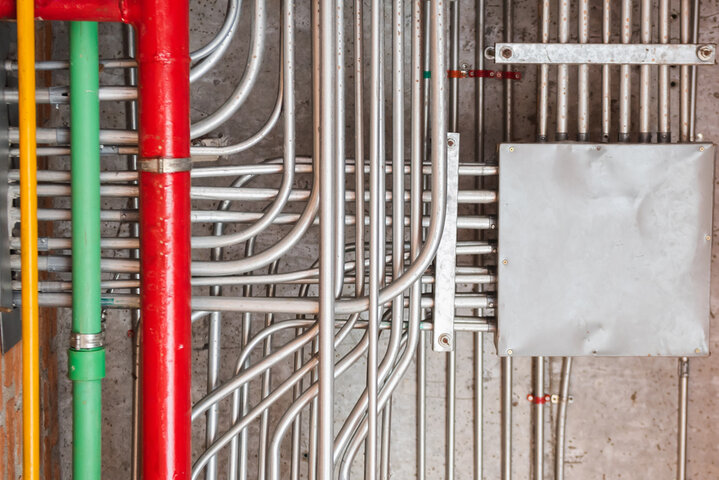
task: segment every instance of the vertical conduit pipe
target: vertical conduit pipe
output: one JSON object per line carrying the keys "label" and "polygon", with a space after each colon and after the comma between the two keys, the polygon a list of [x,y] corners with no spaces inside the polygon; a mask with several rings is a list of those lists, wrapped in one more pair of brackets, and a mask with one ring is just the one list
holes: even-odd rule
{"label": "vertical conduit pipe", "polygon": [[567,408],[569,400],[569,392],[571,376],[572,357],[563,357],[562,366],[559,401],[559,408],[557,414],[557,418],[555,439],[556,443],[555,460],[555,480],[563,480],[564,478],[566,421],[567,417]]}
{"label": "vertical conduit pipe", "polygon": [[688,394],[689,372],[689,361],[687,357],[683,357],[679,359],[679,388],[678,411],[677,459],[677,480],[686,480],[687,476],[687,450],[688,428]]}
{"label": "vertical conduit pipe", "polygon": [[[689,136],[692,143],[696,140],[696,115],[697,65],[692,65],[690,71],[691,75],[690,98]],[[692,34],[691,39],[694,44],[698,43],[699,23],[700,18],[699,16],[700,0],[693,0],[692,13]]]}
{"label": "vertical conduit pipe", "polygon": [[[639,143],[649,143],[651,139],[650,114],[650,81],[651,73],[649,65],[640,65],[640,72],[639,99]],[[641,43],[646,44],[651,43],[652,25],[652,13],[653,5],[651,0],[642,0],[640,6],[640,21]]]}
{"label": "vertical conduit pipe", "polygon": [[[556,141],[564,141],[568,140],[568,112],[569,68],[567,64],[559,64],[557,74],[557,116]],[[569,43],[569,25],[570,7],[569,0],[559,0],[558,19],[558,39],[559,43]]]}
{"label": "vertical conduit pipe", "polygon": [[[611,88],[610,65],[602,65],[602,142],[609,142],[610,136],[611,112]],[[602,29],[602,42],[609,45],[611,38],[611,0],[603,0]]]}
{"label": "vertical conduit pipe", "polygon": [[23,478],[27,480],[39,480],[40,476],[39,446],[40,442],[39,381],[39,362],[38,273],[37,245],[38,229],[37,225],[36,132],[35,73],[34,0],[17,0],[17,24],[19,95],[19,122],[21,215],[22,349],[23,377],[22,381],[23,395]]}
{"label": "vertical conduit pipe", "polygon": [[534,357],[532,360],[533,382],[533,403],[532,407],[533,413],[533,461],[532,478],[536,480],[543,480],[544,476],[544,410],[545,406],[543,402],[544,396],[544,357]]}
{"label": "vertical conduit pipe", "polygon": [[[577,140],[581,142],[585,141],[589,141],[589,118],[590,114],[589,107],[589,64],[578,65],[578,126]],[[589,42],[589,0],[582,0],[579,2],[578,25],[578,38],[581,45]]]}
{"label": "vertical conduit pipe", "polygon": [[[620,69],[619,110],[619,125],[618,142],[629,142],[630,138],[631,116],[630,108],[631,100],[631,71],[629,65],[621,65]],[[622,0],[621,5],[621,43],[628,44],[631,42],[632,30],[632,0]]]}
{"label": "vertical conduit pipe", "polygon": [[369,339],[367,361],[367,399],[368,433],[365,444],[365,480],[375,480],[377,470],[377,454],[376,447],[378,428],[378,391],[379,387],[378,368],[378,345],[379,323],[382,316],[382,307],[379,303],[379,291],[384,270],[383,262],[379,260],[383,254],[380,244],[385,242],[384,231],[380,226],[380,216],[384,218],[384,189],[381,189],[381,178],[383,168],[381,144],[384,138],[381,118],[384,111],[384,105],[381,78],[384,72],[381,60],[383,52],[381,38],[384,33],[382,29],[383,1],[375,0],[371,2],[371,53],[370,120],[370,210],[369,215],[370,231],[369,246],[370,250],[369,267],[369,294],[368,331]]}
{"label": "vertical conduit pipe", "polygon": [[[501,357],[500,404],[500,435],[501,439],[500,456],[500,474],[502,480],[511,480],[512,470],[512,356]],[[512,97],[513,93],[512,82],[506,81],[504,85],[505,92],[504,107],[505,122],[504,135],[504,142],[512,142]],[[510,43],[513,39],[513,0],[505,0],[504,5],[504,41]],[[566,140],[566,137],[562,138],[558,132],[557,140]],[[508,64],[505,69],[511,69]]]}
{"label": "vertical conduit pipe", "polygon": [[[538,119],[537,126],[537,142],[546,142],[548,139],[548,113],[549,91],[549,64],[540,64],[538,67],[538,78],[537,115]],[[540,5],[541,28],[540,31],[539,40],[543,43],[549,43],[550,13],[550,0],[541,0]]]}
{"label": "vertical conduit pipe", "polygon": [[140,156],[139,170],[141,293],[141,384],[143,412],[142,419],[142,478],[162,480],[182,480],[190,478],[191,466],[190,382],[191,378],[190,259],[190,191],[189,32],[189,0],[141,0],[137,27],[139,76]]}
{"label": "vertical conduit pipe", "polygon": [[[689,142],[690,106],[690,68],[687,64],[680,66],[680,142]],[[691,4],[690,0],[681,0],[680,7],[680,42],[687,45],[691,40]]]}
{"label": "vertical conduit pipe", "polygon": [[98,30],[96,22],[70,22],[70,64],[72,211],[72,329],[71,344],[68,353],[69,376],[73,383],[73,478],[79,480],[101,479],[101,436],[102,424],[101,407],[102,379],[105,375],[105,353],[101,332],[100,213],[99,75]]}
{"label": "vertical conduit pipe", "polygon": [[320,163],[320,240],[319,311],[318,424],[318,439],[317,472],[318,478],[328,479],[332,478],[334,468],[333,453],[334,430],[333,426],[334,390],[334,338],[335,277],[334,264],[336,259],[335,228],[340,228],[335,223],[335,211],[334,196],[336,176],[334,172],[337,152],[336,145],[336,97],[333,93],[333,89],[336,85],[336,76],[337,62],[335,29],[336,25],[336,0],[319,0],[319,25],[320,43],[319,47],[320,87],[320,96],[313,97],[313,102],[320,102],[319,123],[319,131],[315,131],[313,135],[319,135]]}
{"label": "vertical conduit pipe", "polygon": [[[670,92],[670,77],[668,65],[660,65],[658,72],[659,77],[658,84],[659,107],[658,112],[658,132],[657,139],[658,143],[671,143],[671,124],[670,107],[671,103]],[[670,0],[660,0],[659,5],[659,42],[662,44],[668,44],[670,40]]]}

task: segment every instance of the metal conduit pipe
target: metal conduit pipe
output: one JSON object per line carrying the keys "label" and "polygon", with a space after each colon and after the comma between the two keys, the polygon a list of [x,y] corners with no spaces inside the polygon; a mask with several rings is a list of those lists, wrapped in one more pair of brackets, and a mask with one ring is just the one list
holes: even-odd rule
{"label": "metal conduit pipe", "polygon": [[559,408],[557,413],[557,417],[555,439],[556,443],[555,454],[555,480],[564,480],[564,469],[566,425],[567,411],[569,400],[569,392],[571,376],[572,357],[563,357],[562,364],[559,400]]}
{"label": "metal conduit pipe", "polygon": [[[236,187],[191,187],[191,199],[203,200],[238,201],[255,201],[259,202],[272,201],[273,205],[284,197],[285,193],[278,189],[252,187],[248,188]],[[497,199],[497,192],[492,190],[460,190],[457,194],[457,203],[462,204],[480,204],[495,203]],[[105,185],[100,187],[101,196],[105,198],[133,198],[138,196],[139,190],[137,186],[129,186]],[[39,184],[38,189],[38,197],[68,197],[72,194],[70,185],[54,184]],[[226,235],[228,244],[236,244],[241,243],[250,237],[256,236],[255,229],[259,230],[258,222],[238,235]],[[287,200],[282,202],[306,202],[309,198],[312,192],[302,189],[295,189],[286,194]],[[20,198],[20,187],[11,185],[8,189],[10,198]],[[346,190],[344,196],[345,201],[356,201],[356,195],[353,190]],[[393,191],[385,191],[383,200],[387,202],[394,201]],[[404,191],[404,195],[398,195],[404,203],[410,200],[410,191]],[[428,191],[422,194],[422,201],[428,204],[431,199],[431,195]],[[393,214],[391,225],[405,223],[398,216],[395,221]],[[259,220],[264,222],[269,213],[269,208]],[[267,220],[268,225],[280,214],[275,214],[271,220]],[[208,244],[202,246],[198,244],[196,248],[209,248]],[[369,200],[369,193],[364,193],[365,201]]]}
{"label": "metal conduit pipe", "polygon": [[[432,143],[441,146],[432,150],[432,163],[436,173],[432,178],[432,218],[425,246],[418,254],[414,262],[395,280],[379,291],[377,304],[385,304],[412,284],[416,278],[417,271],[426,269],[423,256],[428,255],[434,256],[439,240],[439,232],[443,227],[445,216],[446,188],[446,144],[447,122],[445,115],[447,105],[444,93],[447,83],[444,76],[434,76],[432,80],[431,100],[432,104]],[[444,22],[446,5],[433,1],[432,5],[433,13],[430,34],[432,40],[430,52],[433,71],[446,71],[446,59],[440,50],[446,39],[448,24]],[[361,418],[361,413],[367,403],[367,393],[366,389],[335,439],[335,460],[348,445],[352,434]],[[365,299],[339,301],[337,306],[336,313],[352,313],[366,309]],[[389,365],[387,364],[378,378],[383,378]],[[360,437],[355,436],[355,441]]]}
{"label": "metal conduit pipe", "polygon": [[[460,81],[429,73],[458,68],[458,50],[466,32],[459,28],[459,2],[393,0],[392,4],[354,2],[352,38],[346,32],[345,6],[333,0],[312,1],[312,106],[306,104],[292,76],[311,69],[294,63],[294,53],[307,38],[294,39],[294,4],[286,0],[275,20],[264,5],[260,26],[255,12],[241,23],[262,45],[279,32],[281,51],[277,100],[265,124],[252,135],[228,146],[189,146],[192,129],[185,103],[164,102],[188,93],[190,82],[211,69],[227,51],[239,27],[241,0],[233,0],[197,54],[177,45],[167,31],[144,28],[145,23],[185,21],[187,17],[167,10],[166,0],[128,0],[117,6],[103,0],[80,0],[84,5],[110,9],[99,17],[133,22],[144,37],[139,65],[145,75],[128,103],[139,93],[146,114],[139,129],[97,131],[108,144],[97,147],[99,155],[142,153],[141,172],[134,172],[132,157],[125,171],[96,172],[99,195],[111,201],[97,216],[118,234],[97,239],[99,267],[102,273],[100,308],[143,309],[142,347],[178,354],[179,370],[153,360],[150,367],[167,376],[150,386],[155,409],[162,399],[176,402],[173,420],[144,419],[142,423],[170,429],[169,442],[155,441],[160,454],[141,462],[156,478],[257,479],[338,477],[389,478],[392,473],[391,448],[398,415],[397,388],[412,360],[417,359],[417,478],[426,479],[427,450],[444,455],[444,463],[433,466],[448,478],[469,474],[469,462],[455,463],[454,431],[474,434],[472,453],[475,479],[483,472],[483,333],[496,331],[497,243],[495,209],[499,193],[485,186],[483,177],[498,174],[498,166],[483,164],[484,82],[476,78],[476,164],[460,164],[458,193],[447,171],[446,132],[461,123]],[[434,311],[436,290],[455,287],[452,329],[473,334],[474,423],[456,423],[455,401],[465,374],[452,354],[438,358],[447,361],[444,445],[427,433],[427,382],[436,370],[435,357],[427,357],[425,332],[442,324]],[[54,274],[39,284],[38,306],[70,306],[79,289],[66,272],[80,273],[67,251],[73,243],[59,232],[31,243],[11,236],[11,270],[24,272],[22,257],[29,249],[44,251],[37,268]],[[571,66],[560,65],[557,99],[548,82],[550,63],[538,67],[536,136],[540,143],[548,140],[550,110],[557,115],[557,141],[574,134],[567,118],[575,113],[568,93]],[[661,126],[670,106],[661,64],[655,88],[648,83],[652,66],[637,67],[637,124],[641,141],[651,140],[649,106],[657,94],[658,141],[669,140],[670,125]],[[500,366],[499,478],[512,478],[512,372],[512,350],[504,351]],[[208,319],[207,392],[192,410],[189,399],[189,361],[178,346],[188,346],[190,325]],[[589,30],[589,8],[602,7],[601,42],[611,44],[611,1],[559,2],[559,42],[571,45],[569,13],[579,20],[577,43],[600,37]],[[469,241],[457,241],[454,282],[441,282],[432,268],[443,233],[447,205],[456,199],[462,214],[448,217]],[[38,174],[37,197],[60,198],[78,194],[74,173],[48,169]],[[589,65],[577,67],[577,139],[588,141],[592,125],[587,121],[596,99],[589,95]],[[636,41],[651,44],[651,24],[646,0],[623,2],[621,41],[632,46],[632,10],[640,12]],[[545,404],[531,404],[533,423],[529,477],[544,476]],[[619,140],[630,139],[631,66],[621,65],[617,103]],[[513,81],[489,82],[502,92],[504,141],[516,140],[513,127],[526,134],[526,115],[513,116]],[[366,368],[366,384],[354,385],[346,410],[337,411],[333,381],[352,367]],[[677,476],[686,477],[686,404],[688,384],[680,371]],[[73,130],[49,128],[39,131],[43,155],[68,155]],[[610,65],[602,64],[601,141],[609,141],[612,114]],[[268,62],[250,59],[235,92],[270,95],[257,80]],[[229,377],[219,375],[227,356],[223,326],[237,318],[239,353]],[[560,403],[555,434],[554,475],[563,476],[566,406]],[[26,201],[19,171],[11,171],[9,220],[15,225],[22,217],[15,200]],[[545,399],[545,357],[532,359],[532,396]],[[484,70],[484,1],[477,1],[476,12],[477,66]],[[539,2],[538,40],[550,46],[551,2]],[[204,446],[190,459],[189,432],[192,419],[204,423]],[[219,126],[244,104],[233,96],[208,118]],[[680,110],[689,106],[689,139],[694,135],[695,77],[690,75],[689,96],[680,96]],[[171,245],[170,260],[153,259],[168,224],[180,248]],[[73,215],[58,205],[36,211],[40,220],[67,222]],[[152,48],[169,46],[183,59],[153,66]],[[513,40],[513,1],[503,2],[504,41]],[[353,51],[354,100],[344,105],[349,51]],[[311,127],[312,155],[297,156],[295,142]],[[65,91],[49,89],[35,94],[38,101],[67,102]],[[146,313],[162,333],[162,346],[145,337]],[[658,40],[662,43],[669,3],[658,0]],[[281,158],[260,159],[259,141],[284,150]],[[56,18],[76,13],[77,9],[40,6]],[[12,281],[15,304],[23,306],[23,282]],[[149,451],[138,440],[133,447],[135,462]],[[364,55],[364,33],[372,31],[371,56]],[[348,157],[345,135],[353,135],[354,160]],[[313,126],[295,124],[312,108]],[[568,390],[569,368],[563,368],[561,391]],[[131,68],[135,61],[119,59],[113,65]],[[131,225],[142,220],[142,239]],[[363,74],[368,73],[370,94],[364,91]],[[384,90],[388,73],[392,77],[391,93]],[[161,75],[178,68],[171,81]],[[124,258],[137,249],[143,258]],[[184,384],[175,381],[179,371],[186,376]],[[279,18],[280,30],[266,28]],[[283,130],[274,131],[283,112]],[[405,57],[408,44],[412,49],[411,63]],[[199,260],[191,263],[190,247]],[[242,158],[221,158],[241,152]],[[19,128],[11,138],[21,140]]]}
{"label": "metal conduit pipe", "polygon": [[266,29],[266,0],[255,0],[253,6],[254,18],[252,24],[252,33],[247,63],[241,79],[229,99],[210,115],[192,125],[191,132],[191,138],[197,138],[212,131],[223,123],[241,108],[251,92],[258,78],[262,62],[264,57]]}
{"label": "metal conduit pipe", "polygon": [[[61,87],[57,87],[36,89],[36,104],[70,104],[70,87]],[[99,88],[99,101],[131,101],[137,99],[137,89],[134,87],[120,86],[103,86]],[[19,94],[17,90],[7,89],[0,94],[0,101],[10,104],[15,104],[19,102]]]}

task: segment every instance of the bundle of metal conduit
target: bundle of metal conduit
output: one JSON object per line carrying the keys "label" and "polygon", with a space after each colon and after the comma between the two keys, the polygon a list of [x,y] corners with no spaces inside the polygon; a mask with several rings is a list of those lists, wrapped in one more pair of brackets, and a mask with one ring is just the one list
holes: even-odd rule
{"label": "bundle of metal conduit", "polygon": [[[531,6],[536,22],[516,36],[517,11],[528,2],[401,0],[278,2],[229,0],[216,32],[201,42],[190,35],[196,4],[182,0],[0,0],[0,18],[17,18],[17,58],[4,59],[4,70],[18,78],[18,88],[4,87],[0,101],[19,107],[19,121],[8,128],[9,155],[20,159],[7,170],[8,263],[13,308],[22,311],[23,478],[40,479],[39,308],[70,308],[72,315],[67,374],[72,382],[72,479],[98,479],[106,475],[108,418],[123,415],[132,421],[125,476],[135,479],[277,479],[501,478],[564,479],[573,395],[571,376],[585,362],[614,362],[613,357],[678,357],[678,400],[666,425],[676,443],[676,459],[665,466],[680,480],[687,479],[689,358],[708,356],[713,148],[697,134],[697,67],[715,64],[715,45],[699,43],[699,0],[543,1]],[[103,396],[103,380],[118,363],[104,319],[111,310],[130,325],[132,391],[127,403]],[[35,62],[35,21],[69,21],[69,57]],[[219,105],[198,97],[239,47],[247,54],[243,71]],[[124,24],[124,56],[104,58],[97,22]],[[36,104],[69,105],[69,126],[36,126]],[[527,395],[530,442],[517,440],[517,398]],[[35,88],[36,71],[69,72],[69,84]],[[114,101],[124,109],[125,129],[118,129],[101,107]],[[38,168],[38,157],[69,158],[68,168]],[[54,225],[52,236],[38,238],[38,221]],[[518,390],[517,371],[526,357],[527,379]],[[254,106],[260,97],[271,101],[263,111]],[[279,65],[268,74],[273,48]]]}

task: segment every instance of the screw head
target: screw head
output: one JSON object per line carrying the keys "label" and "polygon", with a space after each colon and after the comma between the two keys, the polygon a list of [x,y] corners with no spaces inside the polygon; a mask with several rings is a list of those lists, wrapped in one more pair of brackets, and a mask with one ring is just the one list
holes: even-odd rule
{"label": "screw head", "polygon": [[711,58],[714,51],[713,47],[710,45],[702,45],[697,48],[697,58],[702,61],[709,61]]}
{"label": "screw head", "polygon": [[707,234],[706,236],[705,234],[705,240],[707,240],[707,241],[711,240],[711,236]]}
{"label": "screw head", "polygon": [[509,152],[514,152],[514,147],[509,147]]}
{"label": "screw head", "polygon": [[513,354],[513,350],[511,349],[507,349],[506,353],[508,354],[506,355],[511,355]]}
{"label": "screw head", "polygon": [[438,342],[444,347],[449,348],[451,347],[451,336],[448,334],[441,334],[438,338]]}
{"label": "screw head", "polygon": [[454,140],[453,139],[449,139],[448,141],[448,145],[449,147],[453,147],[455,144]]}
{"label": "screw head", "polygon": [[502,57],[506,59],[510,59],[512,57],[513,53],[512,49],[508,47],[505,47],[501,49],[500,53]]}
{"label": "screw head", "polygon": [[701,354],[701,350],[700,348],[696,348],[695,351],[695,353],[699,354],[700,352]]}
{"label": "screw head", "polygon": [[701,146],[700,148],[699,146],[699,151],[702,152],[705,150],[705,147]]}
{"label": "screw head", "polygon": [[502,262],[503,265],[507,265],[508,263],[508,259],[503,259]]}

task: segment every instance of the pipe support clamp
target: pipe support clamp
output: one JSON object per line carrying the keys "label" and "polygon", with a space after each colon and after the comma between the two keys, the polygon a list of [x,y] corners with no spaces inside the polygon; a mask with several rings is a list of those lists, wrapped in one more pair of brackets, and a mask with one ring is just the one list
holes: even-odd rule
{"label": "pipe support clamp", "polygon": [[144,158],[139,161],[138,166],[138,170],[143,172],[160,173],[172,173],[190,171],[192,166],[192,162],[191,158],[171,158],[159,157],[157,158]]}
{"label": "pipe support clamp", "polygon": [[70,348],[74,350],[86,350],[99,348],[105,346],[105,333],[103,329],[102,333],[86,334],[72,332],[70,336]]}

